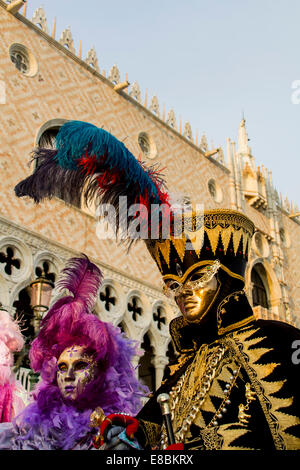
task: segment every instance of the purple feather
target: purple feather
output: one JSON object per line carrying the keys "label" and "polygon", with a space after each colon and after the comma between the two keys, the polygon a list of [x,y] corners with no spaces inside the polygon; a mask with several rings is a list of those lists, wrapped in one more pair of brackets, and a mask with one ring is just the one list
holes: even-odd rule
{"label": "purple feather", "polygon": [[83,255],[83,258],[73,258],[69,260],[67,266],[62,271],[62,275],[63,275],[56,285],[59,290],[68,289],[73,295],[75,300],[81,300],[86,306],[89,311],[92,308],[95,302],[99,287],[103,279],[103,275],[99,268],[94,264],[90,262],[87,256]]}

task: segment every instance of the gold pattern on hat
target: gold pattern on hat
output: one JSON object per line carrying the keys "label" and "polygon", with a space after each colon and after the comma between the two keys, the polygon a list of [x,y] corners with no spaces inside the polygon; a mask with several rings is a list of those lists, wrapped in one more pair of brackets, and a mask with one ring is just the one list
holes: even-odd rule
{"label": "gold pattern on hat", "polygon": [[242,229],[238,229],[240,230],[235,230],[233,233],[233,242],[234,254],[236,255],[239,247],[242,235],[243,234]]}
{"label": "gold pattern on hat", "polygon": [[226,254],[230,241],[232,233],[233,233],[233,227],[227,227],[229,228],[224,228],[221,232],[221,236],[222,242],[224,249],[224,253]]}
{"label": "gold pattern on hat", "polygon": [[[185,233],[191,237],[191,242],[197,256],[200,257],[203,242],[204,232],[206,233],[213,253],[215,254],[220,238],[226,255],[231,238],[233,243],[234,255],[236,255],[242,239],[242,247],[243,255],[246,255],[250,245],[249,243],[254,232],[254,225],[250,219],[242,213],[228,209],[215,209],[204,212],[204,217],[195,217],[189,213],[182,216],[185,218],[193,217],[192,230],[188,230],[185,226]],[[160,250],[169,268],[170,266],[170,239],[155,241],[153,245],[149,245],[148,248],[159,266],[160,271],[162,271],[159,255]],[[171,237],[172,243],[182,262],[185,256],[186,244],[186,235],[183,233],[181,238],[177,238]]]}
{"label": "gold pattern on hat", "polygon": [[172,243],[176,250],[181,260],[182,261],[183,261],[185,253],[186,237],[184,236],[181,238],[177,238],[171,237]]}
{"label": "gold pattern on hat", "polygon": [[159,254],[160,251],[164,259],[168,266],[169,268],[170,266],[170,240],[168,239],[162,242],[158,241],[155,244],[155,258],[160,266],[161,269],[161,266],[160,259]]}
{"label": "gold pattern on hat", "polygon": [[216,227],[212,229],[205,229],[206,232],[210,243],[213,254],[215,255],[216,250],[218,245],[220,233],[222,233],[218,225],[217,227]]}
{"label": "gold pattern on hat", "polygon": [[204,230],[202,226],[198,231],[190,231],[186,230],[185,232],[188,236],[193,248],[199,258],[203,244],[204,240]]}

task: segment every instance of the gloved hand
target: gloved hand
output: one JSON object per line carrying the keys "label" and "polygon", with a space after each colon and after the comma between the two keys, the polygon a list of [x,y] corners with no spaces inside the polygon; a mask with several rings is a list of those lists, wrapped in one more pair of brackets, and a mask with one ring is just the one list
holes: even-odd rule
{"label": "gloved hand", "polygon": [[124,414],[119,413],[111,414],[105,418],[101,425],[100,431],[101,437],[101,446],[107,440],[107,436],[109,429],[113,426],[121,426],[124,430],[124,440],[129,442],[134,441],[134,435],[138,428],[139,424],[138,420],[131,416]]}
{"label": "gloved hand", "polygon": [[125,429],[124,427],[118,426],[113,426],[115,425],[111,426],[106,435],[105,442],[100,448],[100,450],[131,450],[131,447],[127,444],[120,440],[119,436]]}

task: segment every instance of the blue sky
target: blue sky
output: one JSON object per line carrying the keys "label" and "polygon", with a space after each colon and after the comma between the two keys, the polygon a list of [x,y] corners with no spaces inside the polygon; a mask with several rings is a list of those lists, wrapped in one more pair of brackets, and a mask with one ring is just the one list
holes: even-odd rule
{"label": "blue sky", "polygon": [[100,69],[108,71],[116,63],[124,80],[126,72],[130,82],[138,81],[143,96],[148,89],[148,101],[156,93],[161,109],[165,103],[167,113],[172,107],[175,111],[178,121],[181,116],[183,124],[187,121],[191,123],[194,136],[198,128],[200,136],[205,131],[209,143],[222,146],[225,152],[227,136],[236,141],[240,120],[244,111],[250,144],[258,166],[262,164],[273,172],[273,181],[278,191],[300,206],[300,134],[299,130],[300,114],[300,104],[292,104],[292,83],[300,78],[300,4],[299,0],[167,0],[133,0],[108,2],[100,0],[28,0],[27,17],[31,18],[36,8],[43,6],[46,12],[50,33],[55,15],[57,19],[56,40],[60,37],[61,31],[70,25],[77,52],[80,39],[82,40],[83,58],[92,46],[96,48]]}

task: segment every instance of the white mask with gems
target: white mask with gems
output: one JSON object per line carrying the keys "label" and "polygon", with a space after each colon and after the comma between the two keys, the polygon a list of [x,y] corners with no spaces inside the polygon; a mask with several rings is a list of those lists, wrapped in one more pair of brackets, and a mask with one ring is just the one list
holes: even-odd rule
{"label": "white mask with gems", "polygon": [[87,355],[84,351],[84,346],[73,345],[73,346],[66,348],[59,357],[57,365],[58,368],[57,373],[57,383],[63,397],[68,399],[74,402],[82,394],[86,386],[94,379],[97,368],[97,364],[92,356]]}

